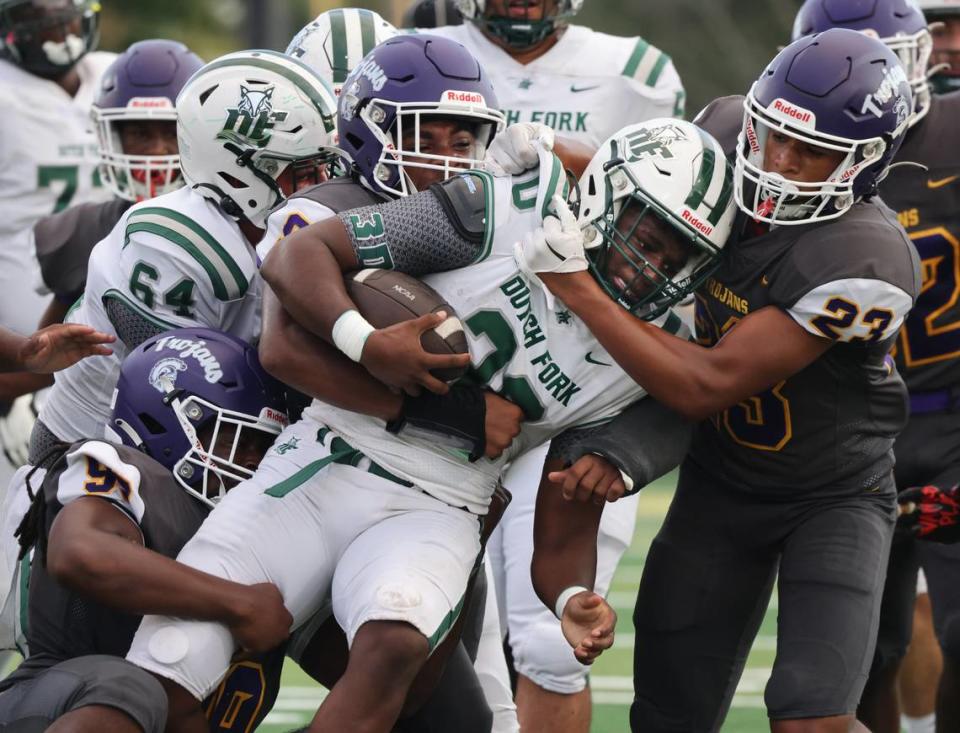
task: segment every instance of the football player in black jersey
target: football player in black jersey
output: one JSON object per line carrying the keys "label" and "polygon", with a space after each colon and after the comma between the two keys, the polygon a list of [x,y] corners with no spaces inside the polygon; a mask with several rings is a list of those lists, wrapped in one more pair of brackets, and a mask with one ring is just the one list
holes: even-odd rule
{"label": "football player in black jersey", "polygon": [[[155,678],[123,660],[143,612],[166,611],[187,618],[224,620],[245,650],[259,653],[276,649],[286,639],[292,620],[275,585],[246,586],[212,577],[172,560],[203,521],[213,503],[233,484],[250,475],[286,421],[279,384],[261,369],[254,348],[225,333],[196,328],[171,331],[146,341],[123,362],[109,429],[115,442],[93,439],[55,446],[25,481],[39,483],[18,530],[21,548],[18,576],[10,593],[22,604],[24,623],[17,636],[27,659],[0,686],[0,727],[19,730],[30,721],[44,726],[66,715],[76,730],[163,731],[167,698]],[[244,730],[267,714],[277,693],[283,648],[233,669],[208,705],[212,729]],[[228,711],[233,694],[223,694],[238,689],[249,703]],[[179,640],[169,638],[167,651],[174,654]]]}
{"label": "football player in black jersey", "polygon": [[[892,443],[906,419],[906,388],[885,357],[920,288],[917,256],[894,214],[873,196],[901,141],[913,107],[910,86],[896,56],[881,42],[853,31],[836,29],[792,43],[769,64],[745,98],[717,99],[697,119],[736,160],[733,191],[742,213],[718,269],[697,294],[697,345],[659,333],[612,304],[588,273],[543,274],[543,282],[592,329],[611,356],[656,398],[700,423],[667,517],[648,554],[635,609],[635,698],[631,710],[632,729],[646,731],[719,731],[779,572],[778,651],[764,696],[774,733],[865,730],[853,717],[873,654],[884,572],[896,514]],[[571,587],[588,583],[570,572]],[[582,252],[567,238],[567,252]]]}
{"label": "football player in black jersey", "polygon": [[[797,14],[794,36],[819,32],[831,27],[843,27],[877,36],[899,56],[914,92],[914,109],[909,128],[895,162],[879,191],[885,203],[893,209],[915,245],[921,261],[922,285],[914,308],[904,322],[893,350],[898,368],[910,394],[910,419],[895,443],[896,481],[899,490],[930,484],[946,492],[960,480],[960,422],[953,413],[960,404],[960,334],[960,308],[955,301],[960,288],[956,273],[960,258],[960,135],[956,132],[960,111],[960,93],[932,95],[926,71],[934,44],[923,13],[908,0],[877,0],[866,13],[857,3],[847,3],[845,16],[825,0],[808,0]],[[960,572],[960,546],[913,541],[913,536],[937,540],[951,532],[913,511],[900,521],[914,530],[898,534],[893,543],[883,599],[875,658],[857,715],[874,733],[898,733],[900,726],[896,680],[911,637],[918,564],[924,567],[938,635],[945,654],[936,714],[942,730],[960,729],[960,603],[956,574]],[[941,71],[941,79],[952,79],[949,69]],[[944,27],[960,28],[960,21],[953,20]],[[935,502],[921,498],[915,505],[931,505]],[[939,60],[951,60],[941,49]],[[945,3],[935,3],[940,12]]]}

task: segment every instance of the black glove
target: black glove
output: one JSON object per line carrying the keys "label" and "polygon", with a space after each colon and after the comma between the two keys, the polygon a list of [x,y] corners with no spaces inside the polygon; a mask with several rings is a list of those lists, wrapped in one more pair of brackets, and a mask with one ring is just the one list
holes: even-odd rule
{"label": "black glove", "polygon": [[960,541],[960,493],[957,486],[942,490],[934,485],[909,488],[899,493],[900,515],[898,521],[898,531],[906,532],[921,540],[942,543],[952,543]]}
{"label": "black glove", "polygon": [[470,462],[476,461],[484,455],[486,443],[485,428],[486,403],[482,388],[476,385],[459,383],[452,386],[445,396],[426,391],[415,397],[405,394],[400,418],[387,423],[386,428],[389,432],[414,435],[468,452]]}

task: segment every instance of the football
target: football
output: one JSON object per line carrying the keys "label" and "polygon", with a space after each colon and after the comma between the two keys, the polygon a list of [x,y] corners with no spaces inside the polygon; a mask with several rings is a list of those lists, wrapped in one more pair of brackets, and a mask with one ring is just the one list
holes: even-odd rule
{"label": "football", "polygon": [[[357,306],[359,312],[376,328],[382,328],[433,312],[444,311],[448,317],[437,326],[422,333],[421,342],[426,351],[436,354],[459,354],[468,353],[467,340],[461,323],[454,309],[432,288],[414,277],[395,271],[369,268],[345,274],[345,280],[348,294]],[[433,370],[433,374],[439,379],[450,382],[462,376],[466,368]]]}

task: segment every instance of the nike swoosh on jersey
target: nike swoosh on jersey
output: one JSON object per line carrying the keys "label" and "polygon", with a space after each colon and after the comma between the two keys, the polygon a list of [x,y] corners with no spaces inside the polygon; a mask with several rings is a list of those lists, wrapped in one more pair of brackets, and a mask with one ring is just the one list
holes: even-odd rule
{"label": "nike swoosh on jersey", "polygon": [[573,93],[579,93],[599,88],[600,85],[595,85],[583,87],[578,87],[575,85],[571,85],[570,90]]}
{"label": "nike swoosh on jersey", "polygon": [[948,185],[953,182],[957,180],[960,176],[954,175],[946,178],[935,180],[928,179],[927,184],[928,189],[936,189]]}
{"label": "nike swoosh on jersey", "polygon": [[613,365],[608,363],[597,360],[592,357],[592,352],[588,352],[586,356],[585,355],[585,360],[589,363],[609,367]]}

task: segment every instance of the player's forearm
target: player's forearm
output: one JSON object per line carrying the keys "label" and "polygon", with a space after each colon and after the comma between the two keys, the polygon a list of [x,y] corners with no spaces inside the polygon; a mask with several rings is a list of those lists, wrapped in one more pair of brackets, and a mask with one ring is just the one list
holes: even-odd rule
{"label": "player's forearm", "polygon": [[355,363],[335,348],[298,325],[283,308],[268,287],[265,292],[263,313],[264,323],[259,349],[260,360],[265,369],[279,380],[312,397],[344,409],[390,421],[399,417],[402,406],[402,396],[391,391],[367,372],[363,367]]}
{"label": "player's forearm", "polygon": [[14,371],[18,371],[23,368],[20,353],[27,341],[26,337],[20,335],[3,327],[0,327],[0,372]]}
{"label": "player's forearm", "polygon": [[0,374],[0,402],[10,402],[19,397],[53,385],[54,379],[52,374],[38,374],[27,372]]}
{"label": "player's forearm", "polygon": [[[791,352],[777,353],[776,341],[755,342],[747,348],[739,348],[748,338],[741,338],[746,332],[742,323],[715,346],[708,348],[672,335],[634,316],[610,298],[586,272],[569,275],[549,277],[550,289],[581,318],[608,353],[635,381],[658,400],[689,420],[699,421],[766,389],[801,368],[804,355]],[[791,327],[793,321],[778,311],[787,322],[785,327]],[[756,323],[758,314],[750,314]],[[754,329],[758,334],[764,329]]]}
{"label": "player's forearm", "polygon": [[548,472],[563,468],[563,460],[551,458],[546,461],[537,498],[534,525],[534,548],[531,570],[534,589],[540,599],[552,610],[557,599],[564,589],[578,585],[592,590],[595,581],[597,536],[603,507],[590,503],[563,500],[560,487],[546,479]]}
{"label": "player's forearm", "polygon": [[187,619],[215,621],[230,625],[242,612],[246,586],[222,579],[187,566],[117,535],[92,529],[83,536],[74,535],[74,541],[58,546],[53,536],[48,551],[48,570],[60,583],[101,603],[128,613],[169,615]]}
{"label": "player's forearm", "polygon": [[337,259],[326,244],[316,233],[322,223],[296,231],[283,242],[282,246],[274,247],[261,267],[261,273],[289,314],[301,325],[309,331],[329,341],[334,323],[341,314],[356,307],[347,295],[343,279],[344,266]]}

